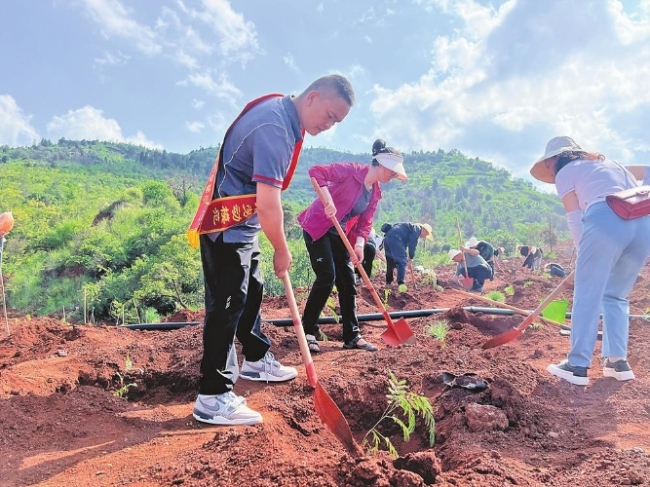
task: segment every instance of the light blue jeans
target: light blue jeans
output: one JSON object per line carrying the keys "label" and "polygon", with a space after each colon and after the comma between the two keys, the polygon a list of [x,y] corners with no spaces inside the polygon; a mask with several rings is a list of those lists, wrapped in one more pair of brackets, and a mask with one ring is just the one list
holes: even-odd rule
{"label": "light blue jeans", "polygon": [[583,218],[584,229],[576,261],[574,295],[572,314],[571,347],[568,357],[569,364],[573,366],[589,367],[598,335],[599,313],[603,313],[603,334],[602,357],[627,357],[627,350],[629,330],[629,303],[628,298],[640,270],[650,254],[650,216],[629,220],[624,220],[617,216],[604,201],[591,204]]}

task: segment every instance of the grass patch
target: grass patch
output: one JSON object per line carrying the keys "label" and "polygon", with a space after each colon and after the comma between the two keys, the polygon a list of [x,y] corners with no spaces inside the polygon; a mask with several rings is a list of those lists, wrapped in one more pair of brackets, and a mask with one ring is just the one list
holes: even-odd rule
{"label": "grass patch", "polygon": [[449,329],[449,327],[447,323],[441,320],[437,320],[429,324],[427,328],[427,334],[433,337],[437,340],[441,342],[444,346]]}
{"label": "grass patch", "polygon": [[486,295],[488,298],[498,302],[505,303],[505,295],[499,291],[494,290],[496,291],[492,291]]}

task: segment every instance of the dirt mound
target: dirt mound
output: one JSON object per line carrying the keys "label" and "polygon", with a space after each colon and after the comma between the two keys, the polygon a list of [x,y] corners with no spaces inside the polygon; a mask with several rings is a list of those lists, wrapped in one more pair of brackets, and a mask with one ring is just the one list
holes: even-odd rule
{"label": "dirt mound", "polygon": [[[409,390],[427,397],[433,405],[435,421],[435,445],[430,448],[427,429],[421,417],[407,442],[396,422],[384,419],[376,428],[397,448],[397,458],[384,451],[357,457],[349,454],[323,424],[314,409],[312,389],[308,386],[292,327],[263,325],[274,344],[272,350],[282,362],[299,368],[299,378],[289,383],[271,385],[239,381],[235,390],[264,415],[264,424],[247,427],[210,427],[193,421],[191,414],[198,387],[202,326],[191,326],[165,331],[142,331],[111,327],[71,325],[56,319],[10,316],[11,335],[0,339],[0,459],[1,486],[160,486],[377,486],[472,485],[583,486],[650,485],[650,440],[647,434],[650,419],[646,396],[650,383],[650,327],[640,318],[631,321],[630,359],[638,378],[626,384],[602,377],[596,353],[590,372],[591,385],[583,389],[558,380],[546,372],[546,365],[565,356],[569,342],[554,325],[532,326],[517,340],[497,349],[482,350],[481,345],[490,338],[521,323],[523,317],[474,311],[487,304],[452,291],[452,266],[435,269],[443,292],[420,280],[405,293],[384,292],[379,275],[373,279],[391,311],[429,310],[431,314],[407,319],[417,338],[417,345],[389,348],[380,341],[385,321],[363,322],[363,334],[381,348],[377,353],[342,350],[340,325],[322,325],[328,337],[314,359],[321,383],[341,409],[359,445],[386,409],[389,375],[406,380]],[[496,289],[506,295],[508,304],[533,310],[561,280],[520,267],[523,257],[499,262],[496,280],[486,282],[484,295]],[[645,267],[631,298],[631,313],[644,314],[649,303],[647,284],[650,273]],[[266,319],[289,318],[286,298],[264,298],[263,314]],[[360,288],[359,314],[378,313],[369,291]],[[203,322],[203,312],[183,311],[165,319],[169,322]],[[436,338],[431,330],[443,322],[448,330]],[[561,295],[571,300],[571,289]]]}

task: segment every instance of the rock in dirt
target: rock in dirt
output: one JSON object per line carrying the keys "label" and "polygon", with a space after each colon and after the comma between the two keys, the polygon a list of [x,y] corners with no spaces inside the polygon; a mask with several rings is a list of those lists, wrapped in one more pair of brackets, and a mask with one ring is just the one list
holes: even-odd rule
{"label": "rock in dirt", "polygon": [[434,483],[437,477],[441,474],[442,470],[440,463],[434,451],[431,450],[411,453],[397,459],[392,463],[396,469],[403,470],[407,470],[415,473],[423,479],[425,484],[429,485]]}
{"label": "rock in dirt", "polygon": [[472,403],[467,405],[465,409],[465,416],[469,430],[473,432],[497,430],[506,430],[509,424],[509,421],[505,413],[497,407],[490,405],[484,405]]}

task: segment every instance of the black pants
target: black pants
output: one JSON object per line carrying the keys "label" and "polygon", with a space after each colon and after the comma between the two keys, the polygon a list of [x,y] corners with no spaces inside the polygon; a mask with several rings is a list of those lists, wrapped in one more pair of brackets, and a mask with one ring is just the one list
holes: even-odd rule
{"label": "black pants", "polygon": [[529,253],[526,257],[522,266],[527,267],[532,270],[534,261],[534,257],[533,253]]}
{"label": "black pants", "polygon": [[[473,278],[473,290],[479,290],[483,287],[485,280],[492,277],[492,271],[490,267],[482,265],[472,267],[468,267],[467,269],[469,276]],[[461,271],[462,275],[465,276],[465,270],[464,267]]]}
{"label": "black pants", "polygon": [[[364,246],[364,257],[361,265],[369,278],[372,274],[373,263],[376,255],[376,246],[372,243],[367,242]],[[355,267],[355,274],[360,275],[357,269]]]}
{"label": "black pants", "polygon": [[408,263],[408,258],[406,248],[402,242],[397,238],[391,238],[390,232],[384,240],[385,255],[387,264],[386,279],[386,284],[391,284],[393,280],[394,269],[397,269],[397,283],[402,285],[405,281],[406,268]]}
{"label": "black pants", "polygon": [[205,284],[205,323],[203,333],[203,356],[200,368],[201,373],[199,394],[213,395],[220,394],[232,389],[233,385],[226,367],[227,360],[236,335],[241,344],[244,357],[249,361],[257,361],[264,357],[270,346],[270,341],[261,331],[260,311],[263,293],[263,284],[261,279],[258,242],[248,243],[223,243],[223,234],[220,234],[214,243],[207,235],[201,235],[200,239],[201,253]]}
{"label": "black pants", "polygon": [[355,278],[349,254],[343,242],[340,237],[329,232],[315,242],[308,233],[303,231],[303,235],[310,258],[312,268],[317,276],[307,300],[302,319],[305,334],[319,336],[318,319],[332,291],[334,284],[337,287],[343,327],[343,340],[347,343],[359,336],[359,325],[356,314],[356,295]]}

